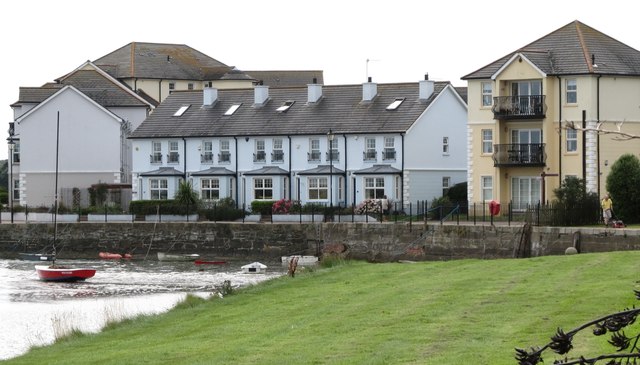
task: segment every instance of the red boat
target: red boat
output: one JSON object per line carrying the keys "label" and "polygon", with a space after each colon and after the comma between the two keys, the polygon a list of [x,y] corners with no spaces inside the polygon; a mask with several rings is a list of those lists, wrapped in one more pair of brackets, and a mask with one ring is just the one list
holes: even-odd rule
{"label": "red boat", "polygon": [[226,264],[226,261],[215,261],[199,260],[195,260],[194,263],[196,265],[203,265],[210,264],[217,265]]}
{"label": "red boat", "polygon": [[99,252],[99,257],[103,259],[131,259],[132,255],[127,253],[123,254],[106,252]]}
{"label": "red boat", "polygon": [[36,265],[35,267],[40,280],[44,281],[67,282],[83,281],[94,276],[96,272],[96,269],[84,268],[71,268],[59,265]]}

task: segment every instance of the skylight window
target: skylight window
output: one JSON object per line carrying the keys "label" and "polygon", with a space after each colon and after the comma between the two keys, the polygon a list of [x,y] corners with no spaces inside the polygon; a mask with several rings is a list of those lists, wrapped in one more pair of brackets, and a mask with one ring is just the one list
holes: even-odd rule
{"label": "skylight window", "polygon": [[294,101],[286,101],[283,105],[277,108],[276,111],[280,112],[284,112],[289,111],[287,110],[291,108],[290,107],[296,102]]}
{"label": "skylight window", "polygon": [[241,105],[242,104],[233,104],[224,114],[225,116],[229,116],[234,114],[238,109]]}
{"label": "skylight window", "polygon": [[386,110],[396,110],[402,103],[405,99],[403,98],[396,98],[394,102],[393,102],[388,106],[387,106]]}
{"label": "skylight window", "polygon": [[182,116],[190,106],[191,105],[183,105],[177,110],[173,116],[178,117]]}

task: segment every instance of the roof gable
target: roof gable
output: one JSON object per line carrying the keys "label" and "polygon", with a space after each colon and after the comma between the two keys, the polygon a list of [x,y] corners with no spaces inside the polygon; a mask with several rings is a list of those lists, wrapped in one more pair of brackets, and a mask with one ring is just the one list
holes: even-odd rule
{"label": "roof gable", "polygon": [[547,75],[604,74],[639,76],[640,72],[640,52],[615,39],[576,20],[533,42],[461,78],[464,79],[489,79],[518,53],[526,57],[530,62]]}
{"label": "roof gable", "polygon": [[104,113],[107,114],[117,122],[122,122],[122,119],[77,89],[74,87],[69,85],[64,87],[46,99],[45,100],[16,119],[16,122],[19,124],[45,106],[50,103],[54,103],[56,99],[62,95],[67,92],[72,92],[77,94],[83,98],[86,101],[93,105],[99,110]]}

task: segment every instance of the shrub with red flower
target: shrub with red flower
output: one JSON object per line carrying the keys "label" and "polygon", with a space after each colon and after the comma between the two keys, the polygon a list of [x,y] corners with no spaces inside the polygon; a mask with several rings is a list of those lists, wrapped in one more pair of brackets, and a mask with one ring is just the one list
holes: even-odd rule
{"label": "shrub with red flower", "polygon": [[272,205],[272,213],[275,214],[288,214],[290,211],[293,205],[293,200],[282,199],[277,201]]}
{"label": "shrub with red flower", "polygon": [[379,214],[381,211],[381,207],[380,200],[376,199],[366,199],[356,206],[353,213],[360,215],[365,214]]}

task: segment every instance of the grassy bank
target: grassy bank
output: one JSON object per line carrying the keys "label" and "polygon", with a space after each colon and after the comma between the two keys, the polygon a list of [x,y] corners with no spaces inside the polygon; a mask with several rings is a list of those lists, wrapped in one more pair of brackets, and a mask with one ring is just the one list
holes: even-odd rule
{"label": "grassy bank", "polygon": [[[203,300],[193,299],[165,315],[140,318],[111,326],[100,334],[90,335],[74,334],[52,346],[34,349],[24,356],[11,360],[7,364],[344,364],[515,364],[513,349],[545,344],[559,326],[567,331],[599,316],[639,304],[632,289],[640,289],[640,251],[510,260],[368,264],[361,262],[348,262],[343,265],[281,278],[239,291],[222,299]],[[594,337],[587,333],[574,343],[576,353],[585,354],[584,349],[610,350],[605,337]],[[544,363],[552,363],[555,357],[549,352]]]}

